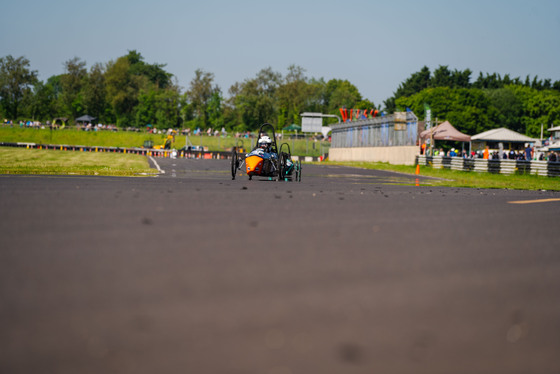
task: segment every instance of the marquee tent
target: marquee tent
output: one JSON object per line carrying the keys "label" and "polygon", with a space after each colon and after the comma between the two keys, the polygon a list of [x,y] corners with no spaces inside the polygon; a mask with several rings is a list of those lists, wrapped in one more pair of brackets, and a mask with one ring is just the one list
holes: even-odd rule
{"label": "marquee tent", "polygon": [[536,143],[538,139],[534,139],[506,128],[498,128],[483,132],[472,137],[472,143],[474,148],[481,149],[487,146],[491,149],[500,149],[500,151],[504,149],[517,150],[525,149],[525,144],[530,143]]}
{"label": "marquee tent", "polygon": [[290,131],[295,131],[293,130],[300,131],[301,131],[301,126],[296,124],[291,124],[291,125],[284,127],[283,130]]}
{"label": "marquee tent", "polygon": [[95,118],[97,117],[93,117],[87,114],[80,117],[76,118],[76,121],[79,122],[91,122],[97,119]]}
{"label": "marquee tent", "polygon": [[512,142],[525,143],[527,142],[532,143],[537,140],[513,131],[506,128],[498,128],[483,132],[472,137],[473,143],[474,141],[487,142]]}
{"label": "marquee tent", "polygon": [[420,133],[420,137],[423,139],[430,139],[433,135],[433,139],[438,140],[459,141],[464,142],[468,142],[472,139],[470,136],[462,133],[457,130],[452,126],[450,122],[446,121],[433,128],[426,130]]}

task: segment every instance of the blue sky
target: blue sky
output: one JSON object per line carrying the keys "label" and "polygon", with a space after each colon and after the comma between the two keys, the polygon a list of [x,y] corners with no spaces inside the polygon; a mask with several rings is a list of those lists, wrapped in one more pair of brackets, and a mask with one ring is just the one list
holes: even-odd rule
{"label": "blue sky", "polygon": [[482,72],[546,78],[560,81],[560,0],[473,0],[469,1],[441,0],[394,0],[390,1],[334,0],[313,1],[301,0],[266,1],[240,0],[159,0],[101,0],[93,1],[71,0],[0,0],[0,56],[24,56],[30,60],[31,68],[38,71],[41,80],[64,72],[63,62],[77,56],[90,67],[97,62],[105,63],[127,54],[129,50],[138,50],[148,63],[168,64],[165,69],[176,76],[180,86],[187,88],[197,68],[211,73],[227,98],[230,85],[256,76],[261,69],[269,67],[285,75],[290,64],[303,67],[308,78],[346,79],[357,86],[362,96],[380,104],[394,93],[400,83],[426,64],[432,71],[440,65],[459,70],[470,68],[473,72],[472,81]]}

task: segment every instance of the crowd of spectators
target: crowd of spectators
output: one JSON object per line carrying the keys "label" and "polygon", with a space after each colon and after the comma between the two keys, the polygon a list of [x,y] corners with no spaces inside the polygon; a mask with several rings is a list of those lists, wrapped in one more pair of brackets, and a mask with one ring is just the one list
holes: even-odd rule
{"label": "crowd of spectators", "polygon": [[[17,122],[17,126],[21,128],[34,128],[38,129],[45,128],[45,125],[39,121],[22,121],[24,120]],[[14,126],[14,122],[10,120],[4,119],[4,125],[6,125],[12,127]],[[47,126],[49,126],[48,123]]]}
{"label": "crowd of spectators", "polygon": [[453,148],[446,152],[443,148],[435,149],[433,151],[433,156],[454,157],[461,157],[467,159],[473,159],[512,160],[526,160],[555,161],[553,162],[560,161],[560,156],[556,151],[542,152],[535,152],[534,148],[527,144],[524,149],[516,150],[513,149],[500,151],[498,150],[489,150],[487,146],[484,150],[471,151],[470,153],[465,150],[460,150]]}
{"label": "crowd of spectators", "polygon": [[[116,126],[111,124],[107,125],[103,124],[97,124],[87,123],[85,124],[77,125],[79,130],[80,129],[86,131],[102,131],[106,130],[111,131],[117,131],[119,130]],[[137,130],[131,128],[127,128],[127,131],[135,131]]]}
{"label": "crowd of spectators", "polygon": [[66,123],[59,121],[54,122],[48,121],[44,122],[38,121],[30,121],[32,120],[25,121],[21,120],[19,121],[15,121],[4,119],[3,124],[4,126],[25,128],[42,129],[48,129],[53,130],[75,128],[79,130],[86,131],[130,131],[139,132],[144,130],[133,127],[127,127],[122,129],[113,124],[90,123],[86,122],[78,122],[74,125],[68,127]]}

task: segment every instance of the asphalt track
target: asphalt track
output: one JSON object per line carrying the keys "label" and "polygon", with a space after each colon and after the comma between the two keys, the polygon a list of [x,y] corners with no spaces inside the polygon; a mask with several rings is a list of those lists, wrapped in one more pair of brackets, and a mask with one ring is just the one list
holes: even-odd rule
{"label": "asphalt track", "polygon": [[228,161],[157,159],[165,173],[157,177],[131,178],[34,176],[0,176],[0,373],[262,373],[266,374],[335,373],[560,373],[560,193],[431,187],[428,180],[389,173],[332,166],[304,165],[302,183],[230,179]]}

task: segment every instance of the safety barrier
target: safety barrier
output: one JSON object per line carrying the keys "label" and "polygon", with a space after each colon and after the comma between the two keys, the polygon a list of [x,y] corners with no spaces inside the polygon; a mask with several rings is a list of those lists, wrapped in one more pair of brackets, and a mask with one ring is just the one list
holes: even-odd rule
{"label": "safety barrier", "polygon": [[80,152],[92,152],[117,153],[143,155],[155,157],[172,158],[183,158],[216,159],[226,159],[231,157],[231,152],[219,151],[188,151],[164,150],[141,148],[111,147],[72,145],[58,145],[46,144],[26,143],[22,142],[16,143],[12,143],[0,142],[0,146],[11,147],[17,147],[31,149],[58,150]]}
{"label": "safety barrier", "polygon": [[[41,144],[20,142],[16,143],[0,142],[0,146],[11,147],[16,147],[32,149],[57,150],[79,152],[95,152],[118,153],[142,155],[154,157],[169,158],[207,159],[230,159],[232,154],[230,151],[187,151],[165,150],[141,148],[106,147],[94,146]],[[305,157],[291,156],[295,161],[299,160],[308,162],[317,161],[322,161],[324,157]]]}
{"label": "safety barrier", "polygon": [[493,159],[465,159],[460,157],[430,156],[418,155],[416,158],[416,164],[418,165],[462,171],[488,172],[488,173],[512,175],[513,174],[528,174],[552,177],[560,177],[560,162],[525,160]]}

